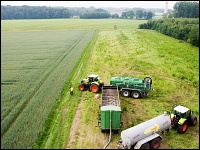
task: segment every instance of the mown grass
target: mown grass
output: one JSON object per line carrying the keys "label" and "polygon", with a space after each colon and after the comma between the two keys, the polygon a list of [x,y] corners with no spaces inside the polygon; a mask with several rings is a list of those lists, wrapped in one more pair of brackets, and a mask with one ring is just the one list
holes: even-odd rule
{"label": "mown grass", "polygon": [[[150,76],[153,80],[153,91],[151,91],[150,95],[139,100],[137,100],[120,96],[122,112],[122,118],[124,125],[121,130],[123,130],[138,124],[161,114],[165,111],[170,111],[175,104],[185,106],[192,109],[199,120],[199,105],[198,98],[199,94],[198,91],[199,81],[198,48],[192,46],[188,44],[153,31],[149,30],[140,30],[122,29],[124,30],[108,31],[101,31],[98,36],[96,47],[93,52],[91,62],[88,66],[88,72],[94,72],[99,75],[106,84],[109,84],[109,79],[113,76],[130,76],[143,77]],[[172,130],[172,132],[167,139],[162,142],[162,148],[198,148],[199,125],[193,127],[189,127],[187,133],[182,135]],[[103,143],[101,146],[97,144],[91,145],[82,141],[80,136],[82,146],[89,148],[103,148]],[[113,135],[113,139],[108,148],[116,148],[116,143],[120,136]],[[87,127],[78,129],[79,132],[84,132],[90,129],[91,127],[94,128],[92,124]],[[78,138],[73,148],[80,148],[79,142]],[[88,118],[94,119],[94,115],[87,113]],[[103,139],[102,135],[98,134],[98,138]],[[93,129],[92,135],[96,134]],[[162,138],[165,139],[165,134]],[[89,106],[85,106],[85,109]],[[87,140],[87,134],[85,138]]]}

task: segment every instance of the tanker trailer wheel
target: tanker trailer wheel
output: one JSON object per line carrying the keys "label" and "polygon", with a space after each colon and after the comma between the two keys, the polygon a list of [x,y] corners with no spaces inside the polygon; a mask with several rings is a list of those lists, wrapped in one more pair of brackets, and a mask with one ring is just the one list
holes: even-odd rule
{"label": "tanker trailer wheel", "polygon": [[102,131],[100,132],[105,133],[105,130],[103,129],[100,130]]}
{"label": "tanker trailer wheel", "polygon": [[117,134],[118,134],[118,130],[114,130],[114,133]]}
{"label": "tanker trailer wheel", "polygon": [[148,143],[143,144],[140,148],[141,149],[150,149],[150,144]]}
{"label": "tanker trailer wheel", "polygon": [[80,91],[84,91],[85,90],[85,86],[82,84],[81,83],[78,87],[78,88]]}
{"label": "tanker trailer wheel", "polygon": [[197,121],[197,117],[195,116],[191,116],[189,120],[191,126],[192,126],[196,125]]}
{"label": "tanker trailer wheel", "polygon": [[161,142],[160,138],[157,138],[153,140],[150,145],[150,149],[158,149],[160,146],[160,140]]}
{"label": "tanker trailer wheel", "polygon": [[90,88],[90,92],[91,91],[94,93],[98,93],[99,89],[98,85],[94,84],[91,84]]}
{"label": "tanker trailer wheel", "polygon": [[136,99],[139,99],[141,96],[140,92],[138,91],[132,91],[131,96]]}
{"label": "tanker trailer wheel", "polygon": [[186,122],[182,123],[184,124],[178,126],[178,132],[182,134],[185,133],[188,127],[188,123]]}
{"label": "tanker trailer wheel", "polygon": [[125,97],[129,97],[130,95],[130,91],[128,90],[122,90],[122,95]]}

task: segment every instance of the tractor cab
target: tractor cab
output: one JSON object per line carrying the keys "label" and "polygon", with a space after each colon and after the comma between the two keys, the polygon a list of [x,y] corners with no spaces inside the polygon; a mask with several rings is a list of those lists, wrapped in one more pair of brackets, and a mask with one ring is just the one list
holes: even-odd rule
{"label": "tractor cab", "polygon": [[98,81],[100,80],[99,76],[94,74],[92,74],[89,76],[88,77],[89,82],[93,82]]}
{"label": "tractor cab", "polygon": [[186,118],[190,117],[191,113],[191,110],[183,106],[176,106],[173,111],[173,114],[178,117],[181,118]]}

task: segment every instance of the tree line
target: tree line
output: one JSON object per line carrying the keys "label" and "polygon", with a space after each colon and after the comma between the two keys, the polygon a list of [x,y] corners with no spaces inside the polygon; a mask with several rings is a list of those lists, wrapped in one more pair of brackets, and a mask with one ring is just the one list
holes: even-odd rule
{"label": "tree line", "polygon": [[[5,6],[1,5],[1,18],[2,20],[19,19],[44,19],[65,18],[71,18],[75,16],[77,16],[82,19],[87,19],[108,18],[112,18],[133,19],[142,19],[151,20],[154,15],[155,14],[151,11],[146,12],[145,9],[139,9],[133,8],[128,10],[124,12],[123,11],[120,17],[116,12],[115,14],[111,14],[107,11],[102,9],[96,9],[92,6],[88,8],[80,7],[57,7],[35,6],[25,6],[27,5],[19,6],[15,6],[7,5]],[[199,2],[193,1],[177,1],[179,2],[175,3],[173,11],[169,11],[168,13],[163,15],[163,18],[199,18]]]}
{"label": "tree line", "polygon": [[139,27],[141,29],[148,29],[155,30],[161,33],[177,39],[185,41],[191,44],[191,45],[199,47],[199,18],[165,18],[167,19],[149,20],[147,21],[149,22],[142,24],[140,24]]}
{"label": "tree line", "polygon": [[183,2],[179,2],[175,3],[174,7],[172,8],[174,8],[173,15],[174,18],[199,18],[199,2],[191,1],[181,1]]}
{"label": "tree line", "polygon": [[1,18],[2,20],[19,19],[45,19],[62,18],[70,18],[71,14],[71,13],[68,9],[64,8],[49,7],[43,6],[25,6],[27,5],[19,6],[12,6],[9,5],[5,6],[1,6]]}
{"label": "tree line", "polygon": [[161,33],[172,37],[177,39],[185,41],[191,44],[191,45],[199,47],[199,2],[194,2],[188,1],[190,2],[184,1],[180,2],[178,2],[174,5],[174,9],[173,13],[171,13],[165,14],[165,15],[162,19],[156,20],[148,20],[148,22],[143,24],[140,24],[139,27],[141,29],[148,29],[155,30]]}
{"label": "tree line", "polygon": [[128,18],[133,19],[133,18],[138,19],[144,19],[148,20],[152,19],[153,15],[154,16],[153,12],[150,11],[148,12],[141,10],[136,10],[135,12],[131,10],[126,11],[128,12],[122,12],[121,18],[126,19]]}
{"label": "tree line", "polygon": [[81,19],[93,19],[110,18],[134,19],[132,18],[140,19],[152,19],[153,15],[153,13],[152,12],[148,12],[141,10],[135,10],[137,11],[130,10],[126,12],[123,12],[121,16],[119,16],[116,12],[115,14],[111,14],[107,11],[101,8],[97,9],[96,8],[92,6],[88,8],[81,7],[77,8],[73,8],[67,7],[69,8],[61,7],[56,7],[36,6],[29,6],[25,5],[21,6],[15,6],[7,5],[5,6],[1,6],[1,18],[2,20],[21,19],[45,19],[64,18],[74,18],[72,17],[77,16]]}
{"label": "tree line", "polygon": [[173,8],[173,11],[171,12],[169,12],[163,15],[163,18],[199,18],[199,2],[191,1],[182,1],[175,3],[175,4]]}
{"label": "tree line", "polygon": [[106,18],[110,18],[111,14],[106,11],[102,9],[95,9],[91,10],[87,10],[86,12],[83,12],[82,15],[81,13],[79,17],[82,19],[95,19],[93,18],[97,19]]}

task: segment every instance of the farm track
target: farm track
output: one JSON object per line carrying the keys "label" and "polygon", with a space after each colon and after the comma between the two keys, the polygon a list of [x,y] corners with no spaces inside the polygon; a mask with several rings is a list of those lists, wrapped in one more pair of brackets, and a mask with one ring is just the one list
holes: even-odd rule
{"label": "farm track", "polygon": [[[69,53],[73,51],[73,50],[81,41],[87,33],[88,32],[84,32],[84,33],[76,42],[76,43],[69,48],[69,50],[64,53],[55,60],[56,61],[52,63],[53,65],[48,68],[50,69],[45,70],[41,78],[40,78],[35,82],[34,83],[31,87],[31,89],[26,92],[22,97],[22,98],[18,104],[11,110],[1,122],[3,129],[3,131],[1,128],[1,137],[3,137],[3,136],[9,129],[18,117],[26,107],[31,100],[34,96],[36,94],[47,79],[56,69],[69,54]],[[8,124],[10,125],[4,125],[5,123],[5,121],[10,123]],[[32,92],[32,87],[35,90],[33,91]],[[8,117],[8,116],[12,116],[13,117],[8,118]],[[9,118],[7,120],[5,119]],[[17,108],[19,109],[16,109]]]}

